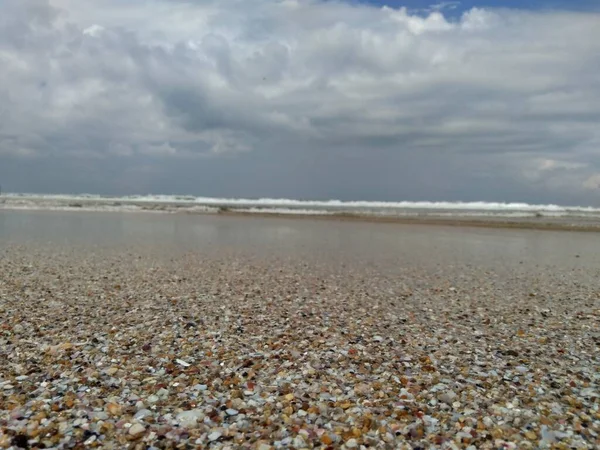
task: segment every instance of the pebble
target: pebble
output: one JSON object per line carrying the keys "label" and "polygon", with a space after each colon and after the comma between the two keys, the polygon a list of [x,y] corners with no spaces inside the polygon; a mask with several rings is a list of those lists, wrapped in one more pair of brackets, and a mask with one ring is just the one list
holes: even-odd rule
{"label": "pebble", "polygon": [[106,411],[107,409],[108,413],[114,416],[118,416],[122,414],[122,408],[120,405],[113,403],[108,403],[106,406]]}
{"label": "pebble", "polygon": [[216,431],[211,433],[208,436],[209,441],[213,442],[214,441],[219,440],[217,439],[221,438],[222,434],[221,432]]}
{"label": "pebble", "polygon": [[304,439],[301,435],[297,435],[293,440],[292,444],[294,448],[298,449],[302,449],[306,447],[306,443]]}
{"label": "pebble", "polygon": [[133,436],[137,436],[144,433],[146,429],[145,428],[144,426],[138,423],[135,423],[129,428],[128,433]]}
{"label": "pebble", "polygon": [[456,393],[452,391],[447,391],[438,396],[439,400],[443,402],[448,404],[452,404],[457,397]]}
{"label": "pebble", "polygon": [[164,398],[168,397],[169,393],[168,389],[162,388],[158,390],[156,394],[159,398]]}
{"label": "pebble", "polygon": [[152,415],[153,414],[150,410],[146,409],[141,409],[137,411],[133,417],[137,420],[142,420],[147,417]]}
{"label": "pebble", "polygon": [[186,428],[190,428],[196,426],[197,422],[203,419],[205,415],[204,415],[203,411],[199,410],[191,410],[189,411],[185,411],[178,414],[176,418],[178,422],[182,427]]}

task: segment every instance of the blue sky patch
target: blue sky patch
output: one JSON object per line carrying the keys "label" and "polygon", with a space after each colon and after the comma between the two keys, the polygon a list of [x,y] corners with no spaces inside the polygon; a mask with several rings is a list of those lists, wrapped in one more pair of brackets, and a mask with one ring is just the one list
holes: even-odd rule
{"label": "blue sky patch", "polygon": [[379,6],[385,5],[396,8],[405,6],[413,12],[421,12],[425,13],[432,10],[432,6],[443,10],[445,15],[454,16],[474,7],[497,8],[526,9],[524,10],[556,10],[579,11],[600,11],[600,0],[489,0],[475,0],[453,1],[446,1],[442,0],[434,2],[419,0],[360,0],[359,3],[364,3]]}

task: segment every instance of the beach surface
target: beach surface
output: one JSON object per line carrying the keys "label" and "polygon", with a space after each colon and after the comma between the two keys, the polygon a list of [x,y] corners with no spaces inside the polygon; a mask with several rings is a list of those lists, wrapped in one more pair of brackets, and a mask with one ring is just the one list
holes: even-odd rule
{"label": "beach surface", "polygon": [[592,449],[600,447],[600,240],[595,233],[433,226],[390,223],[214,215],[0,210],[0,448],[250,448],[254,449],[295,448],[469,449],[536,448]]}

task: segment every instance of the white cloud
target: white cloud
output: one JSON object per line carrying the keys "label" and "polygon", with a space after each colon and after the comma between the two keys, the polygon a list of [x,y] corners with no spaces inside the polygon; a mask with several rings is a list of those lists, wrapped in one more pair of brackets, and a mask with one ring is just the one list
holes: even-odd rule
{"label": "white cloud", "polygon": [[461,2],[459,1],[444,1],[439,3],[431,5],[429,9],[431,11],[454,10],[456,9],[460,6]]}
{"label": "white cloud", "polygon": [[575,170],[585,168],[587,167],[587,164],[577,162],[559,161],[550,159],[546,159],[542,161],[540,165],[539,170],[543,172],[559,170]]}
{"label": "white cloud", "polygon": [[101,26],[95,24],[88,27],[83,30],[83,34],[86,35],[90,36],[95,37],[99,36],[104,30],[105,29]]}
{"label": "white cloud", "polygon": [[[194,155],[222,155],[261,152],[277,155],[293,149],[320,149],[317,155],[352,155],[353,160],[369,159],[371,165],[383,167],[409,160],[424,170],[436,158],[451,158],[458,169],[496,163],[501,179],[517,177],[525,196],[538,186],[526,172],[555,177],[564,170],[591,177],[599,170],[596,151],[600,136],[600,85],[596,79],[600,66],[600,15],[473,9],[454,22],[442,15],[457,2],[445,2],[423,16],[404,9],[380,8],[337,2],[278,0],[216,0],[197,2],[154,0],[144,2],[57,0],[6,0],[0,9],[0,158],[61,156],[76,153],[117,160],[137,157],[188,158]],[[549,197],[554,194],[551,183],[544,185]],[[458,182],[448,174],[447,184]]]}
{"label": "white cloud", "polygon": [[586,189],[595,191],[600,190],[600,173],[593,175],[586,179],[583,185],[584,188]]}

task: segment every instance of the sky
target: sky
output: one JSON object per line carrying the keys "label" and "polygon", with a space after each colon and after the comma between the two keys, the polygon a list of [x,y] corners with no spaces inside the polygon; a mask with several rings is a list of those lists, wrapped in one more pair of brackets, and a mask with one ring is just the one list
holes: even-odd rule
{"label": "sky", "polygon": [[502,0],[427,3],[422,1],[244,0],[93,0],[0,0],[0,186],[8,192],[128,194],[184,194],[221,197],[371,200],[492,201],[600,205],[600,1],[541,0],[525,2]]}

